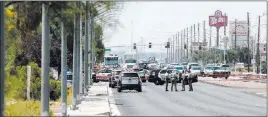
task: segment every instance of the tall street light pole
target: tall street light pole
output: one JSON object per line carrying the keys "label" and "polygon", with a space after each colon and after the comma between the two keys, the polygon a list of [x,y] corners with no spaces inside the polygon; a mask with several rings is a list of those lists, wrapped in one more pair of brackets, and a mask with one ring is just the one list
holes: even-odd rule
{"label": "tall street light pole", "polygon": [[5,35],[4,31],[5,27],[5,23],[4,18],[5,20],[4,7],[4,3],[5,5],[4,1],[0,1],[0,116],[3,117],[4,117],[5,103],[4,99],[5,95],[4,97],[5,79],[5,72],[4,70],[5,66],[4,62],[5,64]]}
{"label": "tall street light pole", "polygon": [[256,55],[257,61],[256,60],[257,64],[257,72],[259,75],[260,69],[260,47],[259,49],[260,43],[260,15],[258,18],[258,34],[257,47],[257,51]]}
{"label": "tall street light pole", "polygon": [[50,59],[49,46],[50,41],[49,32],[48,7],[47,5],[43,3],[42,6],[42,48],[41,65],[41,116],[49,116],[49,80],[49,67]]}

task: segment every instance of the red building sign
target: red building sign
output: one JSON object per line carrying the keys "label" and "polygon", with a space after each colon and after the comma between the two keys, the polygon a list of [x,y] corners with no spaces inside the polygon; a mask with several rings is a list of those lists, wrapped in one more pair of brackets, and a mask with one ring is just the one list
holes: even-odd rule
{"label": "red building sign", "polygon": [[227,16],[223,16],[221,11],[220,10],[216,10],[218,11],[215,11],[214,16],[209,16],[209,26],[218,27],[218,28],[223,26],[227,26],[228,17]]}

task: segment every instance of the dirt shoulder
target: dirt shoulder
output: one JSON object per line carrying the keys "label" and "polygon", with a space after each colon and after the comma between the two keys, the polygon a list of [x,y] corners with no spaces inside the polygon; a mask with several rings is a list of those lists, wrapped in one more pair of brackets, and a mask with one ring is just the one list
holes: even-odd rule
{"label": "dirt shoulder", "polygon": [[223,78],[219,78],[205,77],[199,77],[198,80],[202,82],[213,84],[219,85],[227,87],[244,88],[261,89],[266,89],[266,83],[256,82],[255,81],[257,80],[249,80],[241,78],[233,77],[229,77],[227,80]]}

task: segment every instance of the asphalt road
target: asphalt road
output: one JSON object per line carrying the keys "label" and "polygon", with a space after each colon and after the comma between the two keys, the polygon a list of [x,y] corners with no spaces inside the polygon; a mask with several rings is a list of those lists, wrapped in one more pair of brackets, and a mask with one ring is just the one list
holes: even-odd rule
{"label": "asphalt road", "polygon": [[178,84],[178,92],[165,92],[165,86],[157,86],[151,83],[143,83],[143,92],[130,91],[128,90],[118,93],[116,89],[112,89],[115,100],[118,108],[122,116],[266,116],[266,98],[256,96],[249,93],[243,92],[247,89],[241,89],[225,87],[217,86],[209,84],[199,82],[194,84],[194,92],[188,92],[188,85],[185,92],[180,91],[181,89],[181,84]]}

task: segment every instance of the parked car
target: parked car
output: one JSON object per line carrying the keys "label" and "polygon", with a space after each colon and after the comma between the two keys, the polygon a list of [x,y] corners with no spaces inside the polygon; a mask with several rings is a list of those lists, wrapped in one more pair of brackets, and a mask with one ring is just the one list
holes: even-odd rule
{"label": "parked car", "polygon": [[112,74],[109,80],[109,87],[115,88],[113,87],[117,86],[119,78],[121,71],[122,70],[114,70],[113,69]]}
{"label": "parked car", "polygon": [[146,82],[147,78],[146,80],[146,73],[144,71],[140,71],[138,72],[137,72],[142,81],[142,82]]}
{"label": "parked car", "polygon": [[192,73],[197,75],[198,76],[202,75],[201,72],[201,66],[192,66],[190,70],[191,72]]}
{"label": "parked car", "polygon": [[140,78],[137,72],[122,72],[119,79],[118,84],[117,91],[120,92],[123,90],[127,90],[125,89],[131,90],[135,89],[136,90],[139,92],[142,92],[142,83]]}
{"label": "parked car", "polygon": [[109,80],[111,76],[112,70],[105,68],[106,69],[101,69],[101,70],[97,72],[96,77],[96,82],[103,81],[109,81]]}
{"label": "parked car", "polygon": [[212,76],[213,74],[213,72],[215,68],[215,66],[206,66],[203,71],[203,75],[206,76]]}
{"label": "parked car", "polygon": [[157,76],[154,81],[155,85],[163,85],[165,83],[167,75],[166,77],[166,73],[168,72],[168,69],[161,69],[158,74],[158,78]]}
{"label": "parked car", "polygon": [[155,79],[159,77],[158,74],[160,71],[160,69],[154,69],[156,70],[152,70],[149,72],[148,81],[149,82],[155,82]]}
{"label": "parked car", "polygon": [[185,67],[187,67],[188,63],[189,62],[183,62],[179,65],[181,65]]}
{"label": "parked car", "polygon": [[221,77],[225,77],[225,79],[229,79],[228,78],[230,75],[231,74],[230,69],[229,67],[223,67],[217,66],[219,67],[215,67],[215,69],[214,69],[212,77],[214,78]]}
{"label": "parked car", "polygon": [[184,66],[180,65],[179,66],[175,66],[175,69],[181,73],[182,73],[182,72],[184,68]]}
{"label": "parked car", "polygon": [[189,69],[194,66],[201,66],[197,63],[188,63],[187,68],[188,69]]}

